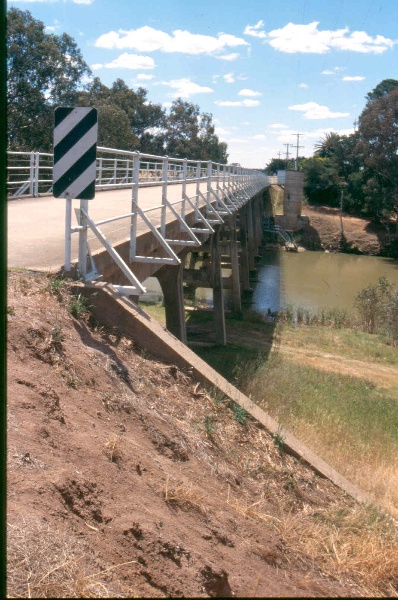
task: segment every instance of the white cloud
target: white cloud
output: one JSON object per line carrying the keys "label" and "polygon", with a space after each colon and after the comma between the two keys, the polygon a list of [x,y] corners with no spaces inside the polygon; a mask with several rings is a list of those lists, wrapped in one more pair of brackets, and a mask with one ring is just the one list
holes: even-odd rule
{"label": "white cloud", "polygon": [[163,108],[171,108],[172,104],[171,102],[164,102],[162,105]]}
{"label": "white cloud", "polygon": [[258,21],[256,25],[251,26],[247,25],[244,31],[244,34],[247,35],[254,37],[261,38],[266,38],[266,32],[260,29],[264,27],[264,23],[261,19],[260,21]]}
{"label": "white cloud", "polygon": [[199,85],[187,78],[182,78],[182,79],[166,81],[162,82],[162,85],[169,86],[176,91],[170,94],[174,98],[182,97],[180,98],[188,98],[192,95],[203,93],[210,93],[214,91],[212,88],[204,86]]}
{"label": "white cloud", "polygon": [[261,93],[253,90],[249,89],[246,88],[239,91],[238,94],[240,96],[248,96],[252,97],[261,96]]}
{"label": "white cloud", "polygon": [[151,74],[145,74],[141,73],[143,74],[137,74],[136,79],[141,80],[152,80],[155,76]]}
{"label": "white cloud", "polygon": [[326,75],[335,75],[339,72],[345,70],[345,67],[335,67],[332,69],[328,69],[321,72],[321,74]]}
{"label": "white cloud", "polygon": [[143,56],[135,54],[123,53],[119,57],[115,59],[111,62],[104,65],[106,68],[117,69],[115,68],[124,69],[152,69],[156,66],[152,58],[147,56]]}
{"label": "white cloud", "polygon": [[230,54],[223,55],[219,55],[216,57],[222,60],[229,61],[237,60],[236,59],[240,57],[239,53],[228,53]]}
{"label": "white cloud", "polygon": [[308,102],[308,103],[289,106],[289,110],[293,110],[300,111],[304,113],[304,118],[309,119],[325,119],[330,118],[345,117],[349,116],[349,113],[339,112],[332,112],[327,106],[323,106],[318,104],[314,102]]}
{"label": "white cloud", "polygon": [[253,138],[255,140],[262,140],[266,139],[266,135],[262,134],[256,134],[258,135],[254,135]]}
{"label": "white cloud", "polygon": [[225,81],[228,83],[233,83],[235,82],[235,78],[233,74],[234,73],[228,73],[223,76]]}
{"label": "white cloud", "polygon": [[308,84],[302,83],[300,83],[298,87],[303,89],[307,89],[309,87]]}
{"label": "white cloud", "polygon": [[231,134],[232,133],[232,129],[229,129],[217,126],[216,128],[215,126],[215,131],[216,135],[221,136],[227,136]]}
{"label": "white cloud", "polygon": [[260,101],[256,100],[245,99],[241,101],[215,101],[215,104],[219,106],[240,107],[252,107],[260,105]]}
{"label": "white cloud", "polygon": [[341,79],[344,81],[361,81],[365,80],[365,77],[363,76],[346,76]]}
{"label": "white cloud", "polygon": [[105,66],[101,63],[96,63],[92,65],[91,66],[91,70],[95,71],[103,68]]}
{"label": "white cloud", "polygon": [[276,123],[270,125],[270,128],[275,129],[284,129],[288,128],[288,126],[284,124]]}
{"label": "white cloud", "polygon": [[348,27],[342,29],[332,30],[318,30],[319,22],[315,21],[306,25],[288,23],[285,27],[273,30],[269,32],[265,43],[269,43],[275,49],[285,53],[310,53],[323,54],[328,52],[333,49],[364,53],[369,53],[380,54],[392,47],[398,42],[380,35],[372,37],[365,32],[361,31],[353,31],[352,33]]}
{"label": "white cloud", "polygon": [[228,47],[247,46],[248,44],[245,40],[229,34],[221,33],[216,37],[191,33],[183,30],[175,30],[170,36],[168,33],[146,26],[133,30],[125,30],[119,29],[118,32],[111,31],[99,37],[95,42],[95,46],[103,48],[132,49],[142,52],[148,52],[159,51],[167,53],[181,53],[193,55],[206,54],[215,54],[225,51]]}
{"label": "white cloud", "polygon": [[89,5],[94,3],[94,0],[73,0],[74,3],[78,4]]}

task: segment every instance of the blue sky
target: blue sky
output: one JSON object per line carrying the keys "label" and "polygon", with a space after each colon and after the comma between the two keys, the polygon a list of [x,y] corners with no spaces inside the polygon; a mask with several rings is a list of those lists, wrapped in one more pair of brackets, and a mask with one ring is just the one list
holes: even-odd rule
{"label": "blue sky", "polygon": [[228,143],[229,162],[237,162],[246,167],[262,167],[273,158],[296,155],[298,138],[300,155],[312,156],[314,146],[328,130],[346,134],[353,132],[355,122],[364,107],[366,94],[385,78],[398,79],[398,0],[294,0],[231,0],[222,2],[218,0],[151,0],[147,2],[130,0],[9,0],[8,6],[30,11],[35,18],[43,21],[50,32],[67,33],[75,39],[93,73],[109,86],[120,77],[131,87],[146,87],[150,101],[169,107],[174,98],[179,97],[199,105],[201,112],[211,112],[219,139]]}

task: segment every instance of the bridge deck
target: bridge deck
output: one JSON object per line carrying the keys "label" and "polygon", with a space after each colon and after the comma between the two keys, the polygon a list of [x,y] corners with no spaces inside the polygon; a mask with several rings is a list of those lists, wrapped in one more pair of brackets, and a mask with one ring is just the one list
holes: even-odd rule
{"label": "bridge deck", "polygon": [[[23,267],[34,270],[56,272],[64,265],[65,213],[66,200],[60,198],[48,197],[34,198],[16,199],[8,202],[7,208],[8,216],[8,267]],[[126,189],[97,192],[95,198],[89,201],[89,214],[95,221],[131,213],[131,187]],[[102,225],[101,230],[114,245],[129,238],[130,218]],[[162,204],[162,186],[139,188],[139,206],[143,211]],[[182,197],[182,184],[168,185],[168,202],[180,201]],[[72,234],[72,262],[78,258],[78,234]],[[101,247],[100,243],[90,231],[88,238],[91,251],[94,252]],[[186,185],[186,194],[193,199],[196,193],[196,182]],[[160,223],[160,210],[150,212],[148,216],[156,226]],[[137,235],[144,234],[148,229],[138,217],[137,228]],[[208,182],[204,181],[200,185],[200,191],[205,194]],[[80,206],[80,200],[73,200],[73,209]],[[168,222],[174,221],[175,217],[168,211]],[[77,224],[73,210],[72,227]],[[200,207],[205,203],[201,200]]]}

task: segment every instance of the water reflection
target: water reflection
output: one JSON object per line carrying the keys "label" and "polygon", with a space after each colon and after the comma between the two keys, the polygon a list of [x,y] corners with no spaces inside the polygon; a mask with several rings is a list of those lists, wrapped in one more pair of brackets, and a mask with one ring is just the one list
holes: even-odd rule
{"label": "water reflection", "polygon": [[[259,278],[253,297],[253,308],[264,313],[268,308],[275,310],[288,304],[293,304],[315,312],[320,308],[336,308],[351,309],[358,291],[367,286],[376,284],[379,278],[383,275],[398,286],[398,260],[377,257],[321,252],[312,252],[290,253],[283,250],[266,250],[258,266]],[[277,292],[279,286],[279,299]]]}

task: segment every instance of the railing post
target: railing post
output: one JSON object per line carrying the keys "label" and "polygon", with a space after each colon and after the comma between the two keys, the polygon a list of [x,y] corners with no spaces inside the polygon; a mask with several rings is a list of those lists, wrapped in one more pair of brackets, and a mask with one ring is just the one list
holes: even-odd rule
{"label": "railing post", "polygon": [[34,163],[34,196],[37,197],[39,192],[39,169],[40,153],[36,151],[35,156]]}
{"label": "railing post", "polygon": [[199,208],[199,195],[200,189],[201,169],[201,161],[199,161],[197,162],[196,171],[196,208]]}
{"label": "railing post", "polygon": [[207,166],[207,201],[209,205],[211,201],[211,197],[212,177],[212,161],[208,161]]}
{"label": "railing post", "polygon": [[166,236],[166,209],[167,193],[168,177],[168,173],[169,163],[167,155],[163,160],[162,171],[162,202],[161,225],[161,233],[164,239]]}
{"label": "railing post", "polygon": [[187,159],[185,158],[183,162],[183,168],[182,173],[183,177],[182,184],[182,196],[183,200],[182,205],[181,216],[184,220],[185,218],[185,210],[186,198],[187,194],[186,193],[187,179],[188,167],[187,163],[188,163]]}
{"label": "railing post", "polygon": [[30,183],[29,192],[31,196],[34,196],[34,187],[35,167],[35,153],[31,151],[30,156],[30,172],[29,179]]}
{"label": "railing post", "polygon": [[103,157],[99,158],[98,173],[98,185],[101,186],[102,186],[102,179],[103,161]]}
{"label": "railing post", "polygon": [[114,165],[114,170],[113,179],[115,184],[117,184],[117,164],[118,160],[116,159],[115,158]]}
{"label": "railing post", "polygon": [[136,242],[137,220],[137,215],[136,206],[138,206],[139,179],[140,165],[140,153],[136,152],[133,158],[133,172],[132,195],[132,211],[130,230],[130,261],[133,261],[136,255]]}

